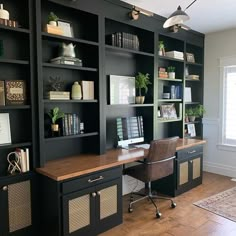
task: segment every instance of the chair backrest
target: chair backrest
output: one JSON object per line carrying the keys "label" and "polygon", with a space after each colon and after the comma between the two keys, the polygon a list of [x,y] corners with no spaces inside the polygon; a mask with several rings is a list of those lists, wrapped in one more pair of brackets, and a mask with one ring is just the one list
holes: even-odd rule
{"label": "chair backrest", "polygon": [[[172,159],[168,160],[168,158],[175,156],[176,150],[177,140],[178,142],[179,137],[173,137],[169,138],[161,139],[151,141],[148,155],[146,160],[148,164],[147,165],[145,169],[146,169],[146,175],[149,181],[153,181],[167,176],[172,174],[174,169],[174,160]],[[158,161],[163,161],[161,162],[156,162]]]}

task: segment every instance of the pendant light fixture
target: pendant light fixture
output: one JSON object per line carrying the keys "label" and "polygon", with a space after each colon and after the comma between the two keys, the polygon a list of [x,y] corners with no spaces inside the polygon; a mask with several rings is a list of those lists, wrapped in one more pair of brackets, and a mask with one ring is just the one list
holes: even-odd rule
{"label": "pendant light fixture", "polygon": [[183,11],[179,5],[177,9],[177,10],[170,15],[167,19],[163,25],[163,28],[167,28],[171,27],[175,25],[180,25],[184,23],[182,22],[184,22],[190,19],[190,18],[186,13],[185,11],[195,2],[197,1],[195,0],[191,3],[191,4],[187,6],[185,10]]}

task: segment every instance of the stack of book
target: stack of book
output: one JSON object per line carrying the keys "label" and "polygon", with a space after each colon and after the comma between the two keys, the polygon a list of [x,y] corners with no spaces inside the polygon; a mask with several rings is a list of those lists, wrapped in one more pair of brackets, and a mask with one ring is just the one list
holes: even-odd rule
{"label": "stack of book", "polygon": [[73,65],[82,66],[82,60],[78,59],[80,58],[69,57],[59,56],[61,57],[57,57],[50,60],[50,62],[56,64],[60,64]]}
{"label": "stack of book", "polygon": [[50,100],[70,100],[70,92],[64,91],[49,91],[47,94],[46,98]]}
{"label": "stack of book", "polygon": [[45,32],[52,34],[59,35],[63,35],[63,29],[62,31],[61,27],[48,24],[47,24],[45,28]]}
{"label": "stack of book", "polygon": [[17,148],[15,152],[17,153],[19,159],[21,170],[21,172],[26,172],[30,170],[29,163],[29,150],[27,147],[25,150],[20,148]]}
{"label": "stack of book", "polygon": [[0,25],[3,25],[11,27],[18,27],[18,22],[14,20],[12,20],[4,19],[0,18]]}
{"label": "stack of book", "polygon": [[158,74],[159,78],[168,78],[168,73],[166,72],[166,68],[160,67],[159,68]]}
{"label": "stack of book", "polygon": [[83,100],[93,100],[94,98],[94,81],[81,81],[82,88],[82,92]]}
{"label": "stack of book", "polygon": [[64,117],[62,119],[62,130],[63,136],[74,135],[76,135],[80,133],[80,120],[78,114],[74,113],[65,113]]}
{"label": "stack of book", "polygon": [[181,60],[184,60],[184,53],[183,52],[175,51],[170,51],[166,52],[165,56]]}
{"label": "stack of book", "polygon": [[122,32],[118,32],[110,35],[107,35],[106,39],[107,43],[113,46],[130,49],[135,50],[139,50],[139,41],[138,36],[133,34]]}

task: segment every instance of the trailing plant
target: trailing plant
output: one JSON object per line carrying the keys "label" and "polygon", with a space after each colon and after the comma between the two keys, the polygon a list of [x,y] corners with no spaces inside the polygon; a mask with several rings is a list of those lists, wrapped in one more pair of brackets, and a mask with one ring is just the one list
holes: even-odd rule
{"label": "trailing plant", "polygon": [[53,21],[57,21],[60,19],[57,17],[58,16],[53,13],[55,12],[50,12],[48,18],[48,22]]}
{"label": "trailing plant", "polygon": [[147,84],[148,85],[152,84],[151,83],[150,80],[149,75],[148,73],[144,74],[140,72],[139,71],[137,76],[136,74],[135,81],[135,86],[138,90],[138,93],[140,97],[141,95],[141,89],[144,89],[146,94],[148,90]]}
{"label": "trailing plant", "polygon": [[60,111],[58,107],[54,107],[56,108],[51,109],[49,113],[48,111],[48,114],[51,119],[52,124],[56,124],[56,121],[59,119],[64,117],[64,113]]}

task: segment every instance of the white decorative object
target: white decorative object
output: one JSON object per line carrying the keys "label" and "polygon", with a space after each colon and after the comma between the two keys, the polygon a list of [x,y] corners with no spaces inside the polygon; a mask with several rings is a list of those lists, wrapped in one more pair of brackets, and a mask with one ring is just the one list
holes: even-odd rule
{"label": "white decorative object", "polygon": [[3,19],[9,20],[9,12],[8,11],[3,9],[3,4],[0,4],[0,18]]}
{"label": "white decorative object", "polygon": [[175,72],[169,72],[168,75],[170,79],[175,79]]}
{"label": "white decorative object", "polygon": [[71,43],[68,44],[62,43],[62,56],[67,57],[71,57],[75,58],[75,51],[74,49],[76,45],[74,45]]}
{"label": "white decorative object", "polygon": [[9,113],[1,113],[0,116],[0,144],[10,144],[11,142],[11,137],[10,124]]}
{"label": "white decorative object", "polygon": [[76,81],[72,86],[72,94],[71,92],[72,96],[73,101],[74,100],[78,99],[79,101],[82,97],[81,85]]}

